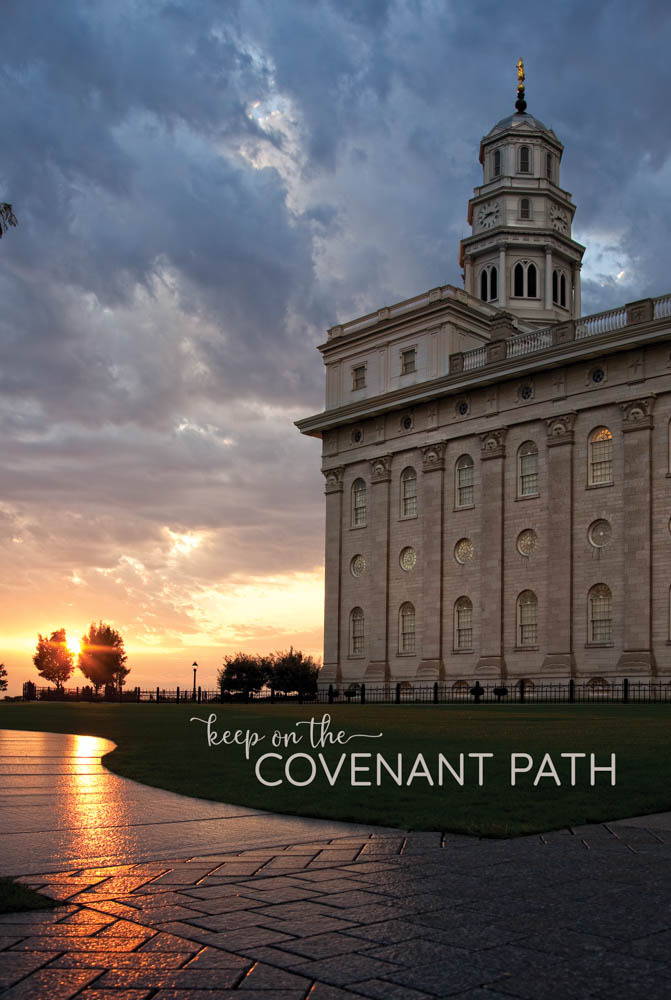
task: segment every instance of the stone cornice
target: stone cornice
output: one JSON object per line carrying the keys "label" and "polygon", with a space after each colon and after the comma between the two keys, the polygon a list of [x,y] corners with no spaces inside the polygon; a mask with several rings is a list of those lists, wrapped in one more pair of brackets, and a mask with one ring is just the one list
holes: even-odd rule
{"label": "stone cornice", "polygon": [[380,415],[403,406],[414,406],[446,396],[457,395],[500,382],[602,356],[606,353],[628,350],[634,347],[671,339],[671,319],[662,318],[644,323],[628,326],[596,336],[557,344],[550,348],[513,359],[508,358],[472,371],[448,374],[439,378],[399,389],[317,414],[296,422],[296,426],[303,433],[320,437],[323,430]]}

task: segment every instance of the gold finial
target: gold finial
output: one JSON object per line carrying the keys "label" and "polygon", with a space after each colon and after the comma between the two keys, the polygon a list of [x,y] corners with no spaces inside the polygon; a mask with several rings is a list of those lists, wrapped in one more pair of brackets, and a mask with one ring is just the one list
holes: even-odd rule
{"label": "gold finial", "polygon": [[523,115],[526,111],[525,90],[525,73],[523,60],[520,58],[517,62],[517,98],[515,106],[516,112]]}
{"label": "gold finial", "polygon": [[520,58],[517,62],[517,90],[519,91],[524,89],[525,79],[525,73],[523,60]]}

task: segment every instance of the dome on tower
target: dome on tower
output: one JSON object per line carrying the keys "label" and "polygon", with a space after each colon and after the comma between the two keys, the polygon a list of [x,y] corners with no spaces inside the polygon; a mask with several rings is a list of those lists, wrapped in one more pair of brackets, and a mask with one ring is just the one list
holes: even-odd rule
{"label": "dome on tower", "polygon": [[494,137],[499,133],[511,129],[526,129],[543,132],[556,139],[554,131],[532,115],[525,112],[523,113],[516,112],[498,121],[484,138],[487,139]]}

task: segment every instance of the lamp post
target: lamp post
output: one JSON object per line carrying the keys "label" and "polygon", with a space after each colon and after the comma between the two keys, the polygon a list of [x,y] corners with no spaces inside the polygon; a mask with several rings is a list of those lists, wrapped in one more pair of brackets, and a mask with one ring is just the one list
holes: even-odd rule
{"label": "lamp post", "polygon": [[195,703],[196,697],[196,673],[198,665],[197,662],[194,661],[192,665],[193,669],[193,699]]}

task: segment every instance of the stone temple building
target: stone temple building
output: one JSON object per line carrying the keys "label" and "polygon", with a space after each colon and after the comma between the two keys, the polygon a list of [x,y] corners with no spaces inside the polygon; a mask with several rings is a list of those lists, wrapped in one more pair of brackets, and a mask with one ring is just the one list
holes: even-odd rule
{"label": "stone temple building", "polygon": [[515,113],[499,121],[480,142],[481,181],[467,207],[472,233],[460,243],[464,288],[442,286],[330,329],[321,350],[326,368],[325,411],[297,423],[302,433],[322,438],[326,501],[326,567],[324,683],[473,683],[473,679],[583,680],[598,686],[615,679],[671,675],[671,295],[637,301],[597,315],[581,316],[580,275],[584,248],[572,238],[573,202],[561,185],[562,144],[551,128],[527,112],[521,81]]}

